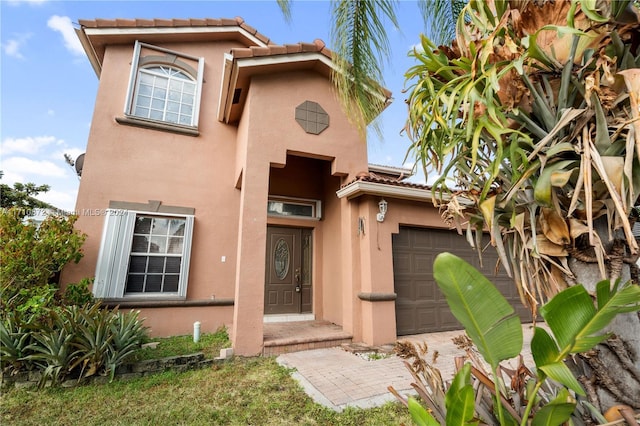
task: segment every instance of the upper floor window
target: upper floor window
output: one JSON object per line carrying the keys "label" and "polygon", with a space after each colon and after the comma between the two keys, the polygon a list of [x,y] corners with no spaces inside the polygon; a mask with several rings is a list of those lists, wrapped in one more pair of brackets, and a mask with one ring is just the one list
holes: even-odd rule
{"label": "upper floor window", "polygon": [[197,128],[204,68],[204,59],[183,54],[159,47],[136,41],[132,62],[132,66],[128,93],[125,106],[125,115],[133,119],[142,119],[165,124]]}
{"label": "upper floor window", "polygon": [[183,72],[177,69],[165,66],[156,66],[147,68],[141,68],[138,73],[138,83],[135,96],[135,103],[132,115],[139,117],[179,124],[193,126],[195,97],[197,85],[195,81]]}

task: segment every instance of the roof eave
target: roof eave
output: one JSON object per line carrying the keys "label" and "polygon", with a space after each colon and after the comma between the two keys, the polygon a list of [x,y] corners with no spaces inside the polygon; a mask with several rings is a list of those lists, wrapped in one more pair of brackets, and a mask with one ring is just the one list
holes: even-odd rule
{"label": "roof eave", "polygon": [[338,198],[346,198],[349,200],[365,195],[386,196],[392,198],[424,202],[433,202],[433,194],[431,190],[424,188],[419,188],[385,184],[376,182],[354,181],[336,192]]}
{"label": "roof eave", "polygon": [[75,29],[76,34],[78,37],[82,46],[97,77],[100,78],[102,67],[101,61],[99,59],[97,54],[94,49],[92,44],[84,30],[84,27]]}

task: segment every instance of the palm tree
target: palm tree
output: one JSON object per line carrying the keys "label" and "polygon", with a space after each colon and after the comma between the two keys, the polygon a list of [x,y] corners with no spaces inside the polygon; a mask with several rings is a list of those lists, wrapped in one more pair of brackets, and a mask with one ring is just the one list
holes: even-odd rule
{"label": "palm tree", "polygon": [[[363,134],[369,124],[376,131],[381,131],[375,120],[385,107],[387,98],[383,87],[384,79],[383,75],[384,65],[393,58],[387,35],[388,28],[401,29],[396,14],[397,0],[333,0],[331,6],[332,21],[331,34],[331,46],[336,67],[332,75],[338,97],[347,115]],[[425,0],[417,3],[428,33],[440,43],[450,43],[455,35],[455,21],[467,0]],[[277,0],[287,20],[291,18],[291,0]]]}
{"label": "palm tree", "polygon": [[[466,223],[470,242],[479,241],[484,229],[489,232],[505,269],[513,276],[522,297],[533,309],[561,290],[577,283],[594,286],[598,280],[637,279],[638,245],[633,233],[640,190],[640,18],[632,1],[493,1],[471,1],[458,19],[455,42],[450,47],[438,46],[423,36],[422,49],[413,52],[419,63],[406,74],[411,82],[407,131],[413,141],[410,149],[426,170],[436,169],[440,175],[433,187],[442,205],[448,207],[449,220]],[[620,402],[640,409],[640,316],[634,311],[611,325],[615,335],[576,362],[576,371],[589,395],[591,403],[603,409]]]}

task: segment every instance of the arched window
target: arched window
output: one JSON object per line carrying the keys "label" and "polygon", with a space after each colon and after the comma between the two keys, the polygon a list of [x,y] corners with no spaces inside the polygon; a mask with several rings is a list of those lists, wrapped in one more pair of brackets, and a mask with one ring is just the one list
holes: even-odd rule
{"label": "arched window", "polygon": [[139,69],[133,111],[133,115],[138,117],[190,126],[194,123],[194,111],[197,83],[189,75],[178,69],[167,66],[159,65]]}
{"label": "arched window", "polygon": [[125,117],[122,121],[116,120],[128,124],[157,127],[152,122],[158,123],[160,129],[167,130],[167,125],[174,127],[180,131],[189,130],[197,130],[204,68],[204,59],[173,51],[165,48],[136,41],[133,54],[131,71],[128,90],[124,109]]}

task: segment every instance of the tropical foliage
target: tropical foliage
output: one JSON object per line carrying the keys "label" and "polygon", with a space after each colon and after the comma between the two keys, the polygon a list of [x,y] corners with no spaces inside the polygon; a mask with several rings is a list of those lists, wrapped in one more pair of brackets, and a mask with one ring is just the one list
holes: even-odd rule
{"label": "tropical foliage", "polygon": [[[2,259],[0,266],[0,306],[4,312],[18,310],[24,315],[35,312],[42,306],[51,306],[55,304],[54,299],[59,288],[57,281],[58,274],[67,263],[79,261],[83,255],[81,248],[86,236],[75,230],[73,226],[77,217],[73,216],[50,215],[40,224],[30,221],[25,221],[22,208],[0,209],[0,255]],[[73,285],[70,291],[78,292],[82,291],[79,287]]]}
{"label": "tropical foliage", "polygon": [[[434,185],[435,203],[444,209],[443,217],[466,232],[469,242],[482,252],[481,233],[488,231],[505,270],[512,275],[523,300],[535,310],[556,294],[581,281],[594,293],[596,281],[630,276],[637,284],[638,245],[631,230],[638,217],[636,205],[640,189],[640,124],[639,117],[640,81],[640,20],[638,10],[631,1],[493,1],[470,1],[458,19],[455,42],[449,47],[437,46],[426,37],[414,54],[418,64],[409,71],[409,118],[406,129],[413,142],[409,152],[418,158],[426,172],[439,175]],[[581,359],[585,377],[594,377],[589,394],[592,404],[606,406],[619,402],[637,406],[640,399],[640,372],[638,366],[640,318],[634,313],[611,325],[616,334]]]}
{"label": "tropical foliage", "polygon": [[[514,310],[493,285],[478,271],[463,260],[449,253],[442,253],[434,261],[434,276],[454,315],[463,325],[484,362],[475,353],[470,344],[465,344],[471,362],[461,366],[452,383],[446,387],[438,370],[424,360],[426,348],[420,353],[408,343],[399,344],[400,354],[413,359],[413,364],[406,363],[417,382],[413,384],[429,411],[416,402],[399,397],[408,407],[416,424],[430,425],[445,424],[519,424],[523,425],[562,424],[570,420],[574,424],[604,423],[605,419],[586,397],[586,391],[575,377],[569,366],[574,354],[586,352],[608,337],[602,330],[617,314],[640,311],[640,286],[616,282],[613,288],[607,280],[597,284],[596,305],[582,285],[576,285],[560,292],[541,308],[540,313],[546,323],[546,327],[536,326],[531,343],[535,369],[528,368],[520,362],[516,370],[500,366],[502,362],[520,355],[523,346],[522,325]],[[628,407],[623,414],[633,416],[633,410]]]}
{"label": "tropical foliage", "polygon": [[[636,77],[640,57],[637,51],[638,24],[627,24],[627,13],[638,13],[629,1],[600,2],[610,7],[600,10],[590,1],[557,2],[470,1],[459,18],[454,46],[437,48],[426,36],[422,40],[422,50],[413,52],[419,63],[406,74],[411,82],[407,131],[413,140],[411,151],[419,158],[426,172],[436,170],[439,175],[434,187],[441,202],[449,201],[448,219],[467,218],[470,232],[488,228],[505,268],[513,274],[524,297],[532,304],[543,301],[575,281],[567,260],[570,255],[598,262],[602,278],[618,278],[622,262],[638,251],[631,229],[635,204],[640,188],[640,139]],[[596,222],[604,222],[609,237],[620,231],[613,251],[596,231]],[[473,208],[465,209],[463,200],[470,200]],[[612,254],[619,262],[604,263]]]}
{"label": "tropical foliage", "polygon": [[78,380],[95,375],[109,375],[112,380],[118,366],[122,365],[138,351],[146,337],[146,330],[136,310],[124,313],[117,310],[103,309],[98,302],[81,306],[75,305],[48,309],[45,315],[41,315],[36,322],[27,323],[17,311],[4,315],[0,323],[0,369],[7,374],[16,374],[27,371],[39,372],[40,385],[57,384],[70,377]]}

